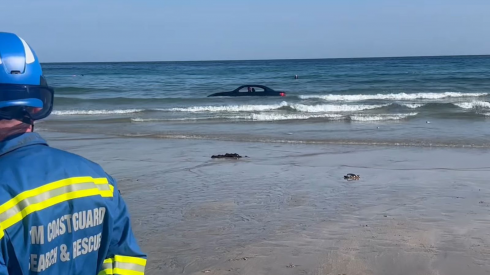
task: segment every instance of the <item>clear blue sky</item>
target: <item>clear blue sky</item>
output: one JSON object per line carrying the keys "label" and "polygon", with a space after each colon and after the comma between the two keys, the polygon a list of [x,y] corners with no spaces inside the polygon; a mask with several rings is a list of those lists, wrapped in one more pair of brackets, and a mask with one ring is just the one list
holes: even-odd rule
{"label": "clear blue sky", "polygon": [[459,55],[490,54],[490,0],[294,0],[132,0],[62,0],[17,0],[3,3],[0,19],[0,30],[18,33],[33,46],[42,62],[95,61],[152,61],[195,60],[272,59],[400,56],[435,55]]}

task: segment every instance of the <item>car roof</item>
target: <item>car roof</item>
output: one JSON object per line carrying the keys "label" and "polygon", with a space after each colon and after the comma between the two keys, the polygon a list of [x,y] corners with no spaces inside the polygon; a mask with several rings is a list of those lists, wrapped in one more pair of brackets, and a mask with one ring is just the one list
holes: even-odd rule
{"label": "car roof", "polygon": [[272,90],[272,89],[266,86],[262,85],[248,84],[250,85],[243,85],[237,88],[238,89],[240,89],[246,87],[257,87],[266,89],[271,90]]}

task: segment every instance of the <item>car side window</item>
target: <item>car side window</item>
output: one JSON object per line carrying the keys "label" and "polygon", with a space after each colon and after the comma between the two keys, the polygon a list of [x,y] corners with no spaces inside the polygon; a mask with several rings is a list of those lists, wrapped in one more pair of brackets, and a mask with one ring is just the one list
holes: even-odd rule
{"label": "car side window", "polygon": [[266,91],[262,88],[253,86],[246,86],[242,88],[237,91],[241,93],[243,93],[241,92],[246,93],[260,92],[264,92]]}

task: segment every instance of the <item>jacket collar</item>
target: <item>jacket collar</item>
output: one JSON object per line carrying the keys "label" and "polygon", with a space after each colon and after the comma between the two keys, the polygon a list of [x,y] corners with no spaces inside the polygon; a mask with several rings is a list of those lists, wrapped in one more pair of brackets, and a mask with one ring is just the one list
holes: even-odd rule
{"label": "jacket collar", "polygon": [[35,145],[36,144],[48,146],[47,142],[37,133],[31,132],[27,133],[26,133],[12,137],[11,137],[6,140],[0,142],[0,157],[8,153],[17,149],[31,145]]}

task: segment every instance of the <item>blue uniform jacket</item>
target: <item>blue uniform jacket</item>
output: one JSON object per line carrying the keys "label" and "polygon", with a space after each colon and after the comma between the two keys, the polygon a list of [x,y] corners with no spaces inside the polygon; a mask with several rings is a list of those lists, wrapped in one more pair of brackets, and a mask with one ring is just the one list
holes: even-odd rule
{"label": "blue uniform jacket", "polygon": [[103,170],[99,165],[77,155],[50,147],[38,133],[25,133],[0,143],[0,275],[55,274],[71,275],[112,274],[143,275],[145,270],[146,256],[140,249],[133,234],[126,205],[117,189],[116,181]]}

